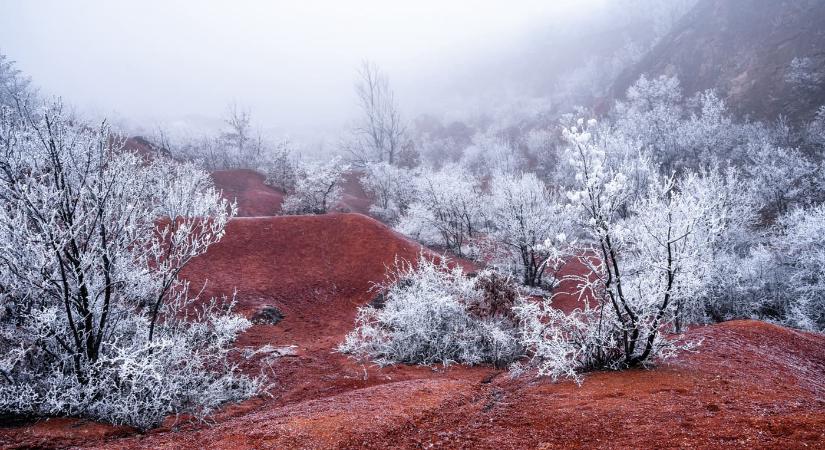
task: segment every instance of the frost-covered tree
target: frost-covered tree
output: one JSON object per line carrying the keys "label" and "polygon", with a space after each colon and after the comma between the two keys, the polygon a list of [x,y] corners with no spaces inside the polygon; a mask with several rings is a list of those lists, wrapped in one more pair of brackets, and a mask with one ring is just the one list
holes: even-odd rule
{"label": "frost-covered tree", "polygon": [[0,358],[0,414],[81,416],[146,428],[160,423],[167,414],[207,414],[221,403],[250,396],[257,388],[257,382],[237,373],[229,355],[234,338],[251,324],[214,301],[191,297],[188,282],[178,276],[187,263],[220,239],[235,210],[214,188],[207,173],[163,159],[149,160],[125,151],[106,126],[95,127],[75,122],[57,105],[34,114],[20,109],[0,108]]}
{"label": "frost-covered tree", "polygon": [[460,164],[468,171],[478,176],[488,176],[497,171],[501,172],[514,173],[524,169],[527,160],[514,143],[499,131],[492,130],[477,134],[473,137],[471,145],[464,149]]}
{"label": "frost-covered tree", "polygon": [[381,287],[386,301],[382,307],[368,305],[359,309],[355,328],[339,347],[339,351],[372,360],[381,365],[398,364],[471,364],[490,363],[504,366],[522,354],[512,318],[512,307],[522,300],[514,285],[506,279],[489,272],[483,272],[473,278],[467,277],[459,266],[450,268],[446,262],[435,262],[422,255],[415,263],[399,261],[390,273],[389,281]]}
{"label": "frost-covered tree", "polygon": [[509,264],[514,264],[515,272],[520,275],[523,283],[528,286],[542,286],[546,280],[548,286],[552,287],[555,279],[544,280],[545,271],[554,267],[548,267],[549,257],[546,241],[554,239],[564,241],[568,226],[563,212],[543,182],[530,172],[517,175],[498,174],[492,179],[491,192],[488,203],[489,211],[488,215],[492,229],[490,235],[494,241],[500,244]]}
{"label": "frost-covered tree", "polygon": [[596,139],[587,130],[569,129],[565,133],[571,144],[571,156],[579,186],[568,193],[571,208],[580,215],[586,233],[581,244],[568,249],[587,270],[583,274],[571,275],[584,305],[568,317],[554,309],[551,300],[520,306],[518,314],[524,326],[524,342],[540,372],[555,377],[573,375],[591,368],[622,368],[647,364],[650,360],[666,358],[681,348],[676,339],[664,333],[678,321],[682,308],[702,286],[707,276],[705,257],[726,225],[724,212],[717,197],[702,188],[703,178],[690,173],[678,181],[672,177],[654,178],[642,197],[636,197],[629,182],[628,167],[607,156],[610,149],[602,147],[603,139]]}
{"label": "frost-covered tree", "polygon": [[760,199],[763,210],[771,216],[787,212],[792,205],[807,205],[815,195],[816,184],[819,177],[819,167],[801,152],[797,149],[777,147],[768,142],[748,142],[744,165],[744,170],[749,175],[748,180],[751,187],[751,192]]}
{"label": "frost-covered tree", "polygon": [[421,162],[435,168],[439,168],[449,163],[454,163],[458,161],[464,148],[456,137],[446,136],[448,137],[433,136],[427,133],[415,135],[414,147],[420,156]]}
{"label": "frost-covered tree", "polygon": [[805,91],[817,88],[825,77],[818,69],[816,62],[812,57],[794,57],[786,69],[785,74],[785,81],[790,84],[795,88]]}
{"label": "frost-covered tree", "polygon": [[814,330],[825,330],[825,244],[825,204],[810,208],[798,208],[780,219],[776,236],[772,241],[775,261],[784,278],[784,285],[779,297],[780,303],[773,306],[779,308],[777,318],[793,326]]}
{"label": "frost-covered tree", "polygon": [[18,101],[26,101],[29,96],[33,94],[31,90],[31,80],[22,73],[16,66],[15,61],[9,59],[7,55],[0,53],[0,106],[4,105],[10,107],[14,107]]}
{"label": "frost-covered tree", "polygon": [[288,193],[294,191],[296,187],[300,164],[296,159],[292,152],[289,142],[285,141],[277,146],[270,154],[260,169],[266,174],[266,183]]}
{"label": "frost-covered tree", "polygon": [[729,111],[725,102],[712,91],[704,91],[686,99],[680,94],[678,80],[674,77],[662,77],[652,80],[642,77],[627,91],[627,101],[618,102],[612,114],[613,126],[629,139],[639,143],[643,149],[660,168],[660,172],[665,175],[683,170],[694,171],[707,169],[723,160],[735,165],[747,164],[750,147],[765,144],[786,146],[791,142],[789,126],[781,121],[773,126],[757,123],[737,121]]}
{"label": "frost-covered tree", "polygon": [[[714,265],[718,282],[716,296],[707,300],[715,320],[744,317],[756,318],[799,328],[818,331],[825,329],[825,317],[822,312],[825,305],[822,300],[825,287],[822,282],[824,255],[822,249],[824,227],[825,207],[821,205],[794,208],[777,219],[775,225],[760,233],[765,237],[753,243],[743,255],[730,254]],[[728,291],[719,293],[722,288]]]}
{"label": "frost-covered tree", "polygon": [[729,167],[725,169],[716,167],[689,177],[679,181],[685,186],[680,188],[690,192],[693,196],[703,199],[718,215],[721,222],[713,241],[705,247],[701,262],[703,268],[702,277],[697,279],[698,283],[693,289],[692,296],[680,299],[677,318],[677,329],[681,323],[697,323],[745,317],[744,311],[748,310],[748,291],[754,287],[748,261],[756,245],[754,228],[758,222],[757,217],[760,201],[746,181],[747,177],[739,170]]}
{"label": "frost-covered tree", "polygon": [[218,137],[218,144],[224,148],[222,166],[228,168],[238,167],[243,168],[249,167],[256,168],[260,162],[264,152],[262,139],[260,135],[255,135],[252,126],[251,115],[249,111],[232,104],[228,108],[224,118],[225,128]]}
{"label": "frost-covered tree", "polygon": [[[599,155],[605,162],[595,162],[615,167],[622,167],[626,182],[628,195],[633,199],[638,199],[644,196],[651,179],[656,176],[658,171],[653,161],[641,147],[643,145],[639,141],[628,137],[623,129],[607,123],[598,123],[594,118],[586,121],[581,118],[571,120],[566,118],[562,134],[567,148],[561,157],[561,161],[554,176],[554,181],[561,187],[569,191],[574,190],[581,184],[578,156],[570,153],[569,140],[574,134],[579,139],[586,140],[591,145],[604,151]],[[621,206],[618,213],[624,216],[627,211],[626,206]]]}
{"label": "frost-covered tree", "polygon": [[468,173],[461,166],[449,165],[437,171],[422,169],[416,180],[417,201],[411,204],[408,210],[400,219],[396,227],[398,231],[429,245],[438,245],[452,250],[461,256],[473,251],[468,247],[484,226],[484,197],[479,180]]}
{"label": "frost-covered tree", "polygon": [[825,150],[825,105],[822,105],[817,111],[813,120],[806,127],[804,135],[804,139],[807,144],[821,152]]}
{"label": "frost-covered tree", "polygon": [[387,76],[373,63],[365,61],[361,66],[358,74],[359,78],[355,86],[355,90],[361,111],[361,116],[353,130],[351,139],[344,144],[345,149],[350,155],[354,164],[364,165],[370,162],[386,162],[392,165],[400,163],[404,152],[410,149],[410,140],[407,134],[407,127],[402,118],[396,102],[394,92],[391,88]]}
{"label": "frost-covered tree", "polygon": [[347,165],[343,164],[340,158],[333,158],[324,162],[312,162],[302,164],[298,171],[294,190],[285,197],[282,207],[283,213],[292,215],[299,214],[325,214],[341,199],[343,175],[349,169]]}
{"label": "frost-covered tree", "polygon": [[662,76],[651,80],[643,76],[627,90],[625,102],[618,102],[614,110],[615,124],[626,136],[637,141],[648,154],[664,164],[666,169],[673,165],[673,161],[681,157],[677,152],[680,147],[676,133],[683,113],[681,89],[678,78]]}
{"label": "frost-covered tree", "polygon": [[560,162],[559,155],[556,151],[559,143],[557,134],[548,129],[538,128],[529,131],[525,137],[525,144],[531,158],[537,161],[536,173],[543,176],[550,174],[557,168]]}
{"label": "frost-covered tree", "polygon": [[715,158],[728,158],[741,141],[742,128],[734,122],[727,109],[726,103],[712,91],[705,91],[699,93],[687,102],[695,105],[695,109],[685,118],[680,122],[678,127],[671,132],[675,135],[674,145],[663,163],[672,169],[680,169],[684,168],[697,170],[713,163]]}
{"label": "frost-covered tree", "polygon": [[361,184],[367,194],[372,198],[373,202],[370,208],[370,213],[382,220],[393,224],[402,214],[406,212],[410,204],[415,200],[416,192],[413,173],[408,169],[397,167],[385,162],[367,164],[364,175],[360,179]]}

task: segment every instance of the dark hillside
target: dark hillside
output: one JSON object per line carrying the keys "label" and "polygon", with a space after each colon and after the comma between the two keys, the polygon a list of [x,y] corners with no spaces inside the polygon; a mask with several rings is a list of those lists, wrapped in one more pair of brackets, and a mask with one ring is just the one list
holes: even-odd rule
{"label": "dark hillside", "polygon": [[[807,120],[825,100],[825,24],[825,2],[814,0],[702,0],[642,60],[619,76],[612,90],[613,98],[621,98],[626,90],[640,75],[657,76],[662,74],[677,75],[680,79],[684,93],[688,95],[707,89],[715,89],[738,114],[761,119],[773,119],[781,114],[793,119]],[[803,87],[786,81],[793,58],[809,58],[808,71],[820,80]]]}

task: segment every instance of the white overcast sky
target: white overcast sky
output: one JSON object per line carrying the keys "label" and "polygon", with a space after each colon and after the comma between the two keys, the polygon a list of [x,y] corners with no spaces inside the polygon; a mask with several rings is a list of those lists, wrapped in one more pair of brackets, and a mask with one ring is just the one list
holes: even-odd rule
{"label": "white overcast sky", "polygon": [[421,110],[423,100],[440,94],[432,89],[480,57],[502,51],[545,20],[580,9],[582,1],[564,0],[455,1],[441,0],[388,1],[372,0],[206,1],[0,0],[0,52],[6,53],[47,94],[59,94],[82,111],[119,116],[143,123],[192,116],[218,117],[232,101],[250,108],[258,122],[269,129],[296,130],[338,126],[354,113],[352,88],[356,68],[363,58],[377,62],[390,77],[404,107]]}

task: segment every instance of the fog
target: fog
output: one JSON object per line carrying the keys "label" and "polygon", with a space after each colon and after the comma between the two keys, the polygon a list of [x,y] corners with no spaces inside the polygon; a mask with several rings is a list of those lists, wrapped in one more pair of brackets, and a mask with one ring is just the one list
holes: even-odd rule
{"label": "fog", "polygon": [[[338,128],[355,113],[352,86],[360,60],[373,60],[387,73],[407,114],[433,109],[476,67],[510,51],[530,33],[543,28],[552,19],[587,11],[582,2],[529,0],[486,2],[464,0],[448,2],[433,0],[400,3],[376,0],[277,2],[129,1],[39,1],[5,2],[0,20],[0,50],[16,60],[19,68],[33,78],[43,93],[61,96],[89,115],[114,117],[119,122],[152,127],[156,122],[210,125],[233,102],[252,110],[255,120],[268,130],[298,134]],[[603,2],[591,0],[588,9]],[[489,79],[490,73],[478,74]]]}

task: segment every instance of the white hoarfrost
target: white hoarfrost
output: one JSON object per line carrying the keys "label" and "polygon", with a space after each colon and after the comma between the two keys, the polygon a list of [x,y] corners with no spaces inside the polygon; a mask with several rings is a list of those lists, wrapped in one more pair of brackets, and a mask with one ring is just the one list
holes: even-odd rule
{"label": "white hoarfrost", "polygon": [[493,178],[488,203],[491,241],[497,244],[495,250],[496,256],[504,260],[497,263],[504,268],[513,268],[515,273],[519,275],[523,284],[536,287],[546,286],[552,289],[555,282],[554,270],[558,267],[549,263],[550,249],[545,242],[566,236],[568,224],[564,209],[560,207],[544,183],[531,173],[512,175],[501,173]]}
{"label": "white hoarfrost", "polygon": [[460,256],[474,253],[471,247],[473,238],[477,237],[484,226],[484,197],[479,180],[466,172],[459,166],[449,165],[439,170],[422,169],[416,179],[416,199],[395,226],[398,231],[428,244],[441,246],[452,250]]}
{"label": "white hoarfrost", "polygon": [[603,144],[611,142],[592,135],[593,123],[585,128],[567,129],[566,134],[571,146],[571,165],[576,168],[577,188],[568,192],[571,209],[577,214],[586,232],[582,244],[567,249],[585,269],[583,273],[570,276],[584,305],[569,315],[554,309],[552,300],[519,306],[517,314],[524,327],[524,343],[540,373],[558,377],[596,368],[616,369],[641,365],[671,356],[687,345],[669,333],[678,329],[682,309],[700,289],[708,275],[706,255],[726,226],[725,214],[726,206],[713,193],[701,188],[704,179],[694,174],[687,174],[678,182],[672,178],[654,178],[643,192],[636,192],[631,181],[634,168],[611,157],[612,146]]}
{"label": "white hoarfrost", "polygon": [[297,172],[294,190],[288,193],[284,200],[282,207],[282,212],[289,215],[304,214],[324,214],[330,211],[341,198],[343,177],[349,167],[341,162],[340,158],[333,158],[325,162],[313,162],[300,165]]}
{"label": "white hoarfrost", "polygon": [[433,262],[422,255],[416,263],[398,262],[388,283],[383,287],[384,305],[368,305],[360,308],[356,320],[356,327],[339,347],[340,351],[384,365],[400,363],[429,365],[458,363],[467,364],[492,363],[503,366],[522,354],[511,316],[511,309],[520,299],[509,281],[489,273],[483,273],[474,278],[467,277],[460,267],[450,268],[444,263]]}
{"label": "white hoarfrost", "polygon": [[229,356],[234,338],[251,324],[232,312],[231,303],[190,297],[188,283],[177,276],[186,264],[220,239],[236,208],[220,198],[207,173],[160,158],[149,160],[123,150],[108,128],[87,126],[66,117],[59,105],[30,115],[26,109],[0,109],[0,414],[40,416],[73,415],[147,428],[159,424],[168,414],[206,415],[223,402],[242,399],[256,392],[259,382],[238,373]]}
{"label": "white hoarfrost", "polygon": [[401,215],[405,213],[416,198],[416,187],[414,181],[415,174],[410,170],[392,165],[386,162],[368,163],[365,170],[365,174],[359,179],[364,191],[372,198],[373,203],[370,209],[370,213],[380,219],[389,223],[395,223]]}

